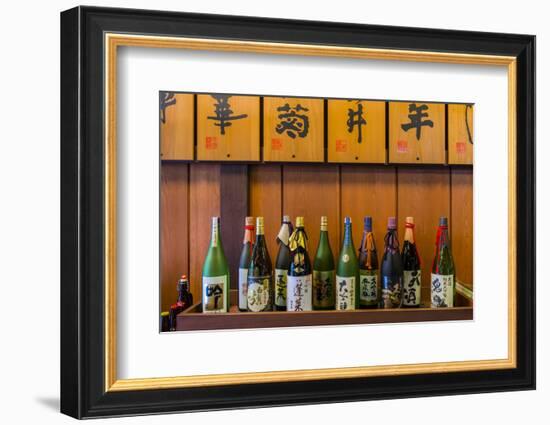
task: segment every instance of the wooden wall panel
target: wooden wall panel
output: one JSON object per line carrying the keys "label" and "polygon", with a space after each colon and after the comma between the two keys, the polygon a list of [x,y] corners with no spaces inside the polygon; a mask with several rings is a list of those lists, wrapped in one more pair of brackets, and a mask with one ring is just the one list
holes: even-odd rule
{"label": "wooden wall panel", "polygon": [[327,216],[329,225],[329,239],[334,255],[338,254],[340,246],[340,238],[342,226],[339,207],[340,199],[340,178],[338,166],[320,165],[310,165],[306,166],[294,165],[283,165],[283,213],[290,215],[294,225],[296,216],[303,216],[305,221],[305,228],[309,238],[308,249],[312,260],[316,252],[319,238],[321,216]]}
{"label": "wooden wall panel", "polygon": [[192,160],[194,155],[194,94],[177,94],[166,92],[160,92],[160,118],[159,122],[160,128],[161,158],[167,160]]}
{"label": "wooden wall panel", "polygon": [[448,104],[448,164],[472,164],[473,162],[473,105],[459,104]]}
{"label": "wooden wall panel", "polygon": [[[216,161],[259,161],[260,157],[260,98],[256,96],[203,95],[197,95],[197,160]],[[214,112],[219,108],[232,111],[228,120],[224,121],[217,120],[218,114]]]}
{"label": "wooden wall panel", "polygon": [[386,102],[380,101],[361,101],[357,100],[329,99],[328,106],[327,154],[329,162],[344,163],[384,163],[386,159],[385,137],[386,129]]}
{"label": "wooden wall panel", "polygon": [[188,165],[184,163],[163,163],[161,170],[160,205],[161,222],[160,237],[160,263],[161,311],[168,311],[170,305],[177,301],[177,281],[182,274],[189,274],[189,252],[188,205],[189,207]]}
{"label": "wooden wall panel", "polygon": [[456,168],[451,169],[451,201],[452,205],[451,216],[451,244],[455,266],[457,279],[471,288],[473,285],[473,174],[472,169]]}
{"label": "wooden wall panel", "polygon": [[263,157],[265,161],[304,162],[322,162],[324,158],[324,99],[280,97],[264,97],[263,148]]}
{"label": "wooden wall panel", "polygon": [[440,216],[450,217],[450,173],[449,168],[400,168],[397,173],[398,195],[398,233],[402,247],[406,216],[413,216],[415,221],[415,235],[421,259],[422,269],[422,302],[429,303],[430,296],[430,283],[431,267],[435,250],[436,234]]}
{"label": "wooden wall panel", "polygon": [[[445,104],[414,102],[389,102],[389,163],[444,164],[446,159],[445,144]],[[408,129],[403,127],[413,123],[418,115],[422,113],[421,122],[432,125],[422,125],[418,133],[414,126]],[[423,109],[413,109],[414,108],[425,108]]]}
{"label": "wooden wall panel", "polygon": [[281,225],[283,213],[282,208],[282,186],[281,181],[282,165],[267,164],[265,165],[253,165],[249,166],[249,216],[264,216],[265,235],[270,256],[274,265],[278,250],[278,246],[276,242],[276,237]]}
{"label": "wooden wall panel", "polygon": [[[220,164],[214,164],[196,163],[189,165],[190,169],[189,224],[189,245],[190,277],[191,289],[195,300],[201,300],[201,289],[202,267],[207,251],[210,239],[211,227],[211,216],[220,216],[221,212],[220,193]],[[224,244],[230,241],[223,241]]]}
{"label": "wooden wall panel", "polygon": [[363,218],[368,215],[373,217],[375,239],[380,261],[384,246],[384,238],[387,228],[387,217],[397,215],[397,195],[396,172],[395,167],[383,166],[341,166],[341,173],[341,212],[342,218],[349,215],[352,219],[354,244],[359,250],[363,231]]}
{"label": "wooden wall panel", "polygon": [[248,213],[248,166],[239,164],[227,164],[221,164],[220,175],[220,191],[221,197],[220,201],[221,233],[225,253],[229,266],[231,279],[230,284],[232,288],[238,288],[238,269],[244,231],[245,218]]}

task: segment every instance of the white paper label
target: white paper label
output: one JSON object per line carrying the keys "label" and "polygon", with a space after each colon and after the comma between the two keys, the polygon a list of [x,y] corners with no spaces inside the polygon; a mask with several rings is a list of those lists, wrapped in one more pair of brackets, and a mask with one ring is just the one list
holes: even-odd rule
{"label": "white paper label", "polygon": [[248,268],[239,268],[238,273],[238,304],[240,310],[247,310],[247,286]]}
{"label": "white paper label", "polygon": [[404,278],[404,282],[403,305],[410,306],[419,306],[421,299],[421,270],[405,270],[403,273]]}
{"label": "white paper label", "polygon": [[247,295],[247,302],[248,310],[255,312],[266,311],[271,310],[270,291],[270,284],[271,280],[270,276],[266,276],[262,277],[249,277],[247,281],[248,282]]}
{"label": "white paper label", "polygon": [[447,307],[454,307],[454,275],[449,275],[431,274],[431,304],[432,308]]}
{"label": "white paper label", "polygon": [[282,307],[286,307],[287,281],[287,269],[275,269],[275,299],[274,301],[276,306]]}
{"label": "white paper label", "polygon": [[343,277],[336,275],[336,310],[355,310],[355,287],[356,281],[355,277]]}
{"label": "white paper label", "polygon": [[287,311],[312,311],[312,275],[310,274],[305,276],[287,276]]}
{"label": "white paper label", "polygon": [[212,313],[225,312],[229,311],[225,302],[227,287],[227,276],[223,275],[224,276],[208,277],[203,276],[202,281],[203,292],[202,297],[203,313]]}
{"label": "white paper label", "polygon": [[372,304],[378,300],[378,275],[377,271],[361,270],[360,273],[360,299],[361,303],[368,303]]}

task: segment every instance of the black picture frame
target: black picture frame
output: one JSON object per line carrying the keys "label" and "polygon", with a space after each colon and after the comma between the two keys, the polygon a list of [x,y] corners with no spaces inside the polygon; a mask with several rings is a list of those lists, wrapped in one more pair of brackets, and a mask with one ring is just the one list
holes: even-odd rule
{"label": "black picture frame", "polygon": [[[77,7],[61,13],[61,366],[61,412],[79,418],[228,409],[252,407],[306,404],[535,389],[535,49],[535,37],[530,35],[474,32],[229,16],[123,9]],[[290,43],[513,56],[517,58],[517,336],[517,368],[511,369],[325,380],[114,392],[105,392],[104,291],[104,154],[104,32],[130,33]]]}

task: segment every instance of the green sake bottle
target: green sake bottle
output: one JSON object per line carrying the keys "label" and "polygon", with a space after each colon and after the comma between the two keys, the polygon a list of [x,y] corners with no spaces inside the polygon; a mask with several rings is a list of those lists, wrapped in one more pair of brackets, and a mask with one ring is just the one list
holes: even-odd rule
{"label": "green sake bottle", "polygon": [[330,246],[328,234],[328,218],[322,215],[321,222],[320,238],[313,266],[313,310],[330,310],[334,309],[335,303],[335,267],[333,253]]}
{"label": "green sake bottle", "polygon": [[229,311],[229,299],[230,277],[228,264],[224,252],[220,234],[220,217],[212,217],[212,225],[210,245],[203,265],[202,274],[202,308],[204,313],[224,313]]}
{"label": "green sake bottle", "polygon": [[344,226],[344,236],[339,256],[336,272],[336,310],[353,310],[359,308],[359,265],[353,241],[352,232],[352,223],[350,217],[345,217]]}
{"label": "green sake bottle", "polygon": [[436,249],[432,267],[431,280],[431,308],[454,307],[454,302],[456,287],[455,270],[454,263],[451,251],[450,240],[448,232],[448,221],[446,217],[441,217],[439,223],[436,240]]}

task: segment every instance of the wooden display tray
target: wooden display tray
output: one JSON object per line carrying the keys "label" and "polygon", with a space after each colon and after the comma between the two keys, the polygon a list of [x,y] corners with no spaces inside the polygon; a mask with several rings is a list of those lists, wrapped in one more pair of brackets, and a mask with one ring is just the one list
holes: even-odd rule
{"label": "wooden display tray", "polygon": [[329,310],[325,311],[289,312],[279,312],[275,311],[255,313],[247,312],[240,312],[236,304],[236,290],[231,290],[231,305],[229,313],[218,313],[206,314],[202,313],[202,303],[197,303],[177,315],[176,331],[186,331],[232,329],[268,328],[289,327],[361,324],[392,323],[469,320],[473,319],[472,300],[457,291],[456,298],[457,307],[447,308],[423,308],[375,309],[366,309],[347,311]]}

